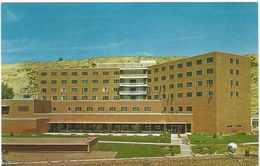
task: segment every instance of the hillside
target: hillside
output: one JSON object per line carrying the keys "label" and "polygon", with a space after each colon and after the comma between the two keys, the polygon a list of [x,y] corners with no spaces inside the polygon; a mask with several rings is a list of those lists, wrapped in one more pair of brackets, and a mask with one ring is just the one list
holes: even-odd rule
{"label": "hillside", "polygon": [[[2,82],[6,83],[14,89],[14,93],[15,95],[14,99],[22,99],[24,94],[29,91],[31,92],[37,93],[37,73],[38,69],[45,68],[87,68],[92,67],[93,64],[100,63],[115,63],[134,62],[138,62],[141,60],[156,60],[158,64],[183,58],[185,57],[174,56],[170,57],[159,57],[141,56],[136,57],[125,57],[93,58],[85,60],[74,60],[51,62],[31,62],[11,64],[2,64]],[[244,56],[251,57],[251,100],[252,112],[258,112],[258,56],[255,54],[249,54]]]}

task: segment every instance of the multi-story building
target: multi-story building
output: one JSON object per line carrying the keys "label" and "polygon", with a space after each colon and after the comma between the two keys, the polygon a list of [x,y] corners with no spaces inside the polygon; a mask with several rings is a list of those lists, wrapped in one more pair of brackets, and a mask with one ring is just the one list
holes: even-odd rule
{"label": "multi-story building", "polygon": [[[94,68],[68,69],[40,69],[38,72],[38,99],[50,105],[48,109],[44,109],[32,110],[32,116],[39,118],[48,118],[49,131],[55,132],[59,131],[68,132],[74,131],[81,132],[93,132],[102,130],[104,132],[160,132],[183,133],[189,132],[196,133],[219,133],[226,134],[244,132],[250,132],[250,59],[246,57],[226,53],[216,52],[206,54],[187,58],[160,64],[158,64],[154,61],[142,61],[138,63],[106,64],[98,64]],[[9,108],[7,112],[12,112],[10,104],[15,101],[2,100],[4,107]],[[11,118],[11,114],[3,114],[3,120],[7,119],[18,118],[18,113]]]}

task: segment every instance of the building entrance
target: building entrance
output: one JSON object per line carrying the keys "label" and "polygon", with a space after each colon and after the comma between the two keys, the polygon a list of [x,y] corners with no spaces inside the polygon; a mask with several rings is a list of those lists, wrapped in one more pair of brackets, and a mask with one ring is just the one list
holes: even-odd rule
{"label": "building entrance", "polygon": [[186,133],[186,125],[184,124],[175,124],[171,125],[171,133],[175,134],[179,134],[177,133],[181,134]]}

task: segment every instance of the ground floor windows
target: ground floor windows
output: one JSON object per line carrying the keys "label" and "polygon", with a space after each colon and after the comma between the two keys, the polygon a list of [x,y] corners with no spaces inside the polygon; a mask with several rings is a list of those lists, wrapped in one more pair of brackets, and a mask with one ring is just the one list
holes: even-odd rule
{"label": "ground floor windows", "polygon": [[165,132],[178,134],[177,133],[183,134],[182,133],[192,132],[191,131],[191,124],[185,124],[187,123],[181,124],[152,124],[146,123],[148,124],[122,124],[118,123],[114,124],[108,123],[51,123],[50,126],[49,132],[53,132],[72,133],[123,133],[165,133]]}

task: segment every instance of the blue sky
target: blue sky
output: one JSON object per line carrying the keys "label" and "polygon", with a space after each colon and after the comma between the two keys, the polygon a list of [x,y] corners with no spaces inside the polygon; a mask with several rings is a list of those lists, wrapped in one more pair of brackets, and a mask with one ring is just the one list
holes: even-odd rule
{"label": "blue sky", "polygon": [[1,8],[1,27],[2,31],[1,36],[1,49],[2,63],[9,63],[39,61],[54,61],[61,57],[65,60],[80,59],[87,59],[95,57],[118,56],[138,56],[142,55],[151,56],[190,56],[202,54],[214,51],[218,51],[239,54],[258,53],[258,7],[256,2],[252,3],[174,3],[169,3],[2,3]]}

